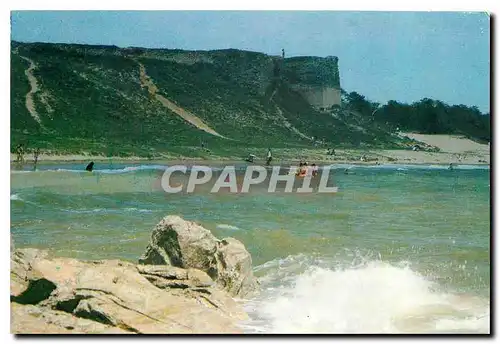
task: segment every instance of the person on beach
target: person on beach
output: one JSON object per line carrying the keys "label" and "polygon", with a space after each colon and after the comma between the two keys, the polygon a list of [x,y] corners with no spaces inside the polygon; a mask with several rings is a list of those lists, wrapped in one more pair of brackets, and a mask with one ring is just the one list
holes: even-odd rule
{"label": "person on beach", "polygon": [[254,162],[255,155],[251,154],[249,154],[249,155],[246,159],[245,157],[245,161],[252,163]]}
{"label": "person on beach", "polygon": [[303,162],[301,161],[300,160],[298,170],[297,168],[295,172],[296,176],[299,176],[301,172],[303,166]]}
{"label": "person on beach", "polygon": [[297,175],[300,177],[305,177],[308,172],[308,169],[307,162],[303,162],[305,163],[301,163],[299,170]]}
{"label": "person on beach", "polygon": [[94,163],[93,161],[89,163],[86,168],[86,171],[92,172],[93,170]]}
{"label": "person on beach", "polygon": [[267,158],[266,165],[269,166],[272,160],[271,148],[270,150],[270,148],[268,149]]}
{"label": "person on beach", "polygon": [[311,166],[311,172],[313,177],[315,177],[318,173],[318,167],[314,162]]}
{"label": "person on beach", "polygon": [[24,163],[24,148],[23,144],[19,144],[16,149],[16,151],[17,155],[16,160],[17,163],[22,164]]}
{"label": "person on beach", "polygon": [[40,148],[36,148],[34,152],[34,170],[36,170],[36,167],[38,159],[40,152]]}

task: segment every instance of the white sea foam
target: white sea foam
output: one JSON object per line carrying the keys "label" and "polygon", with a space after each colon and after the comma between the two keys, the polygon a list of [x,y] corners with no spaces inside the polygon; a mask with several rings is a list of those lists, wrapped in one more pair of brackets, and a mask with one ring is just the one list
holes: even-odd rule
{"label": "white sea foam", "polygon": [[240,228],[239,227],[227,224],[217,224],[216,227],[217,229],[232,230],[240,230]]}
{"label": "white sea foam", "polygon": [[[422,164],[418,165],[406,164],[392,164],[370,165],[342,164],[333,164],[328,165],[331,170],[342,169],[385,169],[402,171],[403,170],[448,170],[449,165],[429,165]],[[169,166],[163,165],[140,165],[138,166],[127,166],[123,168],[113,169],[101,169],[97,168],[93,170],[93,173],[102,174],[123,174],[140,171],[152,171],[156,170],[160,171],[164,170]],[[23,171],[11,170],[12,174],[28,173],[51,172],[82,173],[88,173],[83,169],[73,169],[60,168],[56,169],[52,169],[33,171]],[[490,165],[470,165],[460,164],[458,165],[453,165],[453,170],[490,170]],[[210,167],[214,171],[221,171],[224,167]],[[237,169],[240,170],[245,168],[243,167]],[[320,171],[324,167],[319,167]]]}
{"label": "white sea foam", "polygon": [[[137,166],[127,166],[123,168],[119,169],[99,169],[97,168],[93,170],[93,173],[110,174],[120,174],[134,172],[138,171],[157,170],[165,170],[167,166],[161,165],[141,165]],[[88,173],[83,169],[79,170],[73,169],[68,169],[61,168],[54,170],[46,170],[49,171],[63,172],[78,173]]]}
{"label": "white sea foam", "polygon": [[[247,302],[246,307],[253,321],[243,324],[244,329],[249,332],[282,333],[462,333],[489,333],[489,301],[476,297],[440,292],[437,285],[414,271],[407,265],[396,266],[382,261],[372,261],[362,266],[335,269],[313,266],[302,269],[297,266],[305,259],[298,257],[293,263],[294,257],[284,261],[275,261],[267,263],[255,269],[269,273],[260,281],[265,289],[257,298]],[[291,268],[295,273],[286,273]]]}
{"label": "white sea foam", "polygon": [[[370,165],[363,165],[341,164],[333,164],[328,166],[332,169],[378,169],[401,170],[449,170],[449,165],[445,164],[440,165],[432,164],[392,164]],[[455,165],[454,163],[453,168],[455,170],[487,170],[491,169],[489,165],[469,165],[463,164]]]}
{"label": "white sea foam", "polygon": [[[110,169],[99,169],[97,166],[91,173],[104,174],[122,174],[140,171],[163,171],[169,166],[165,165],[141,165],[137,166],[127,166],[122,168]],[[55,172],[78,173],[92,175],[83,169],[76,169],[58,168],[56,169],[51,169],[36,171],[37,172]],[[223,167],[210,167],[214,171],[219,171],[223,170]],[[13,173],[30,173],[35,171],[10,171]],[[190,168],[187,169],[190,170]]]}
{"label": "white sea foam", "polygon": [[23,201],[23,199],[17,194],[13,194],[11,195],[10,196],[10,200],[15,201]]}
{"label": "white sea foam", "polygon": [[129,208],[125,208],[113,209],[106,208],[84,209],[63,209],[63,211],[71,213],[87,214],[88,213],[111,213],[132,212],[149,213],[153,212],[153,210],[147,209],[142,209],[130,207]]}

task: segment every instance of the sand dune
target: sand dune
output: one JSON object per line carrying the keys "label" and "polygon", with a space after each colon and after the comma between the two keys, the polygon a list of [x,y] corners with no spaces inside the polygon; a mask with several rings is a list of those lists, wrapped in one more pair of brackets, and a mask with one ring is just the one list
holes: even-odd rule
{"label": "sand dune", "polygon": [[463,163],[467,164],[484,163],[490,163],[490,146],[485,144],[481,144],[473,141],[462,136],[452,135],[435,135],[407,133],[400,133],[400,136],[404,136],[424,143],[439,148],[441,152],[431,152],[404,150],[385,150],[380,152],[380,155],[394,159],[398,162],[425,163]]}
{"label": "sand dune", "polygon": [[404,133],[400,133],[400,135],[405,136],[418,141],[440,148],[442,152],[451,153],[476,153],[489,154],[490,147],[488,145],[475,142],[462,136],[448,135],[434,135],[422,134]]}

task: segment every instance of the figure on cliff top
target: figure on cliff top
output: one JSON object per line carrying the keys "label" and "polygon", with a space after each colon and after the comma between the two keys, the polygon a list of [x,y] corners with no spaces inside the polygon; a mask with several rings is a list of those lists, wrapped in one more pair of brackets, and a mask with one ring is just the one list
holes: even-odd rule
{"label": "figure on cliff top", "polygon": [[285,56],[285,51],[286,50],[282,49],[282,57],[284,60]]}

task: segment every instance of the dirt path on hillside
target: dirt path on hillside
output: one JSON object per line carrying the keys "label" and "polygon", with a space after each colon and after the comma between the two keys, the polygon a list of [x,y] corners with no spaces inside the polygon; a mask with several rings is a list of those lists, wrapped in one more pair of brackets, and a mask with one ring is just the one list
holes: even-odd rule
{"label": "dirt path on hillside", "polygon": [[140,69],[140,78],[141,86],[146,87],[151,95],[152,95],[164,106],[172,111],[178,115],[186,121],[194,125],[199,129],[211,134],[222,138],[226,138],[211,128],[195,115],[177,105],[162,95],[158,94],[158,89],[152,80],[147,74],[144,65],[138,62]]}
{"label": "dirt path on hillside", "polygon": [[282,110],[276,105],[276,108],[281,119],[285,127],[292,131],[303,138],[306,139],[310,141],[312,141],[312,138],[303,133],[293,126],[286,118],[283,114]]}
{"label": "dirt path on hillside", "polygon": [[33,70],[37,67],[35,63],[30,59],[23,56],[19,56],[23,59],[30,63],[30,66],[25,70],[25,74],[29,81],[31,87],[30,91],[26,95],[26,100],[25,104],[27,109],[33,118],[41,125],[41,120],[39,115],[36,110],[33,97],[35,93],[39,91],[38,83],[36,79],[33,74]]}

